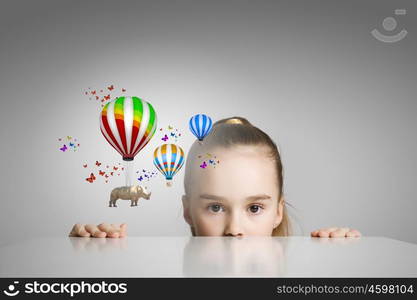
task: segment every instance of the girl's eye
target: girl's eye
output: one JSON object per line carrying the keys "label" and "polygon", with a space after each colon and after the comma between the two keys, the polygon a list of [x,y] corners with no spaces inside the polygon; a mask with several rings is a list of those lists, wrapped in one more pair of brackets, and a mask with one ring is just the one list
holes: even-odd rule
{"label": "girl's eye", "polygon": [[215,204],[209,206],[209,210],[210,210],[215,213],[219,212],[222,208],[221,205]]}
{"label": "girl's eye", "polygon": [[256,214],[257,214],[264,208],[259,205],[251,205],[249,209],[251,213]]}

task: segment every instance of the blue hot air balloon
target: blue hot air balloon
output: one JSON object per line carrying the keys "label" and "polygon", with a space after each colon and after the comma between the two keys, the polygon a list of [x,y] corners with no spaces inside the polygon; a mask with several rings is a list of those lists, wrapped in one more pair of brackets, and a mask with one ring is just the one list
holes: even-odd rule
{"label": "blue hot air balloon", "polygon": [[212,128],[212,121],[210,117],[204,114],[198,114],[191,117],[191,118],[189,122],[189,126],[192,133],[197,137],[199,141],[203,141],[204,137],[208,135],[210,132]]}

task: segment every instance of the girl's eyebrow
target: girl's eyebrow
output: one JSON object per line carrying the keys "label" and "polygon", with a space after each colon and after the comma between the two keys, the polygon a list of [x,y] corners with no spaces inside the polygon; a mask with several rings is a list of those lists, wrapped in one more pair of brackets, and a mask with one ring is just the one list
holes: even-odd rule
{"label": "girl's eyebrow", "polygon": [[[246,200],[247,201],[266,200],[270,200],[272,199],[271,196],[264,194],[258,194],[260,195],[255,195],[247,197]],[[220,196],[208,194],[202,194],[198,197],[201,199],[210,200],[224,201],[227,199],[225,198]]]}

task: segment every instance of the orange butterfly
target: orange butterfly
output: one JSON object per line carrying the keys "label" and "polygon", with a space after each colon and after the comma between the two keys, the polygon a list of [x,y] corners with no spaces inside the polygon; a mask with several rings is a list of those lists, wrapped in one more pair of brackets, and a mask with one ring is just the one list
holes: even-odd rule
{"label": "orange butterfly", "polygon": [[96,180],[96,178],[92,172],[90,175],[90,177],[86,178],[86,182],[87,181],[91,183],[93,183],[94,180]]}
{"label": "orange butterfly", "polygon": [[107,88],[110,90],[110,91],[114,89],[114,86],[112,85]]}
{"label": "orange butterfly", "polygon": [[101,162],[100,164],[97,160],[95,164],[97,165],[95,166],[100,166],[101,164]]}
{"label": "orange butterfly", "polygon": [[100,170],[99,171],[99,175],[103,176],[104,174],[105,176],[105,172]]}
{"label": "orange butterfly", "polygon": [[110,98],[110,94],[106,95],[108,96],[104,96],[105,101],[106,100],[109,100]]}

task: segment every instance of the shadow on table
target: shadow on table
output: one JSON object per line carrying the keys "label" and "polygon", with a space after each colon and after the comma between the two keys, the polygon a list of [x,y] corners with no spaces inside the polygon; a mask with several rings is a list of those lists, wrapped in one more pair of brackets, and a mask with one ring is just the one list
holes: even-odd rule
{"label": "shadow on table", "polygon": [[127,238],[101,238],[81,237],[83,238],[77,237],[69,237],[74,251],[77,252],[81,252],[85,251],[92,252],[107,252],[117,250],[122,250],[127,249]]}
{"label": "shadow on table", "polygon": [[285,274],[285,250],[287,241],[271,238],[263,238],[249,237],[245,238],[223,237],[219,238],[205,237],[191,237],[185,247],[183,254],[183,276],[189,277],[279,277]]}

